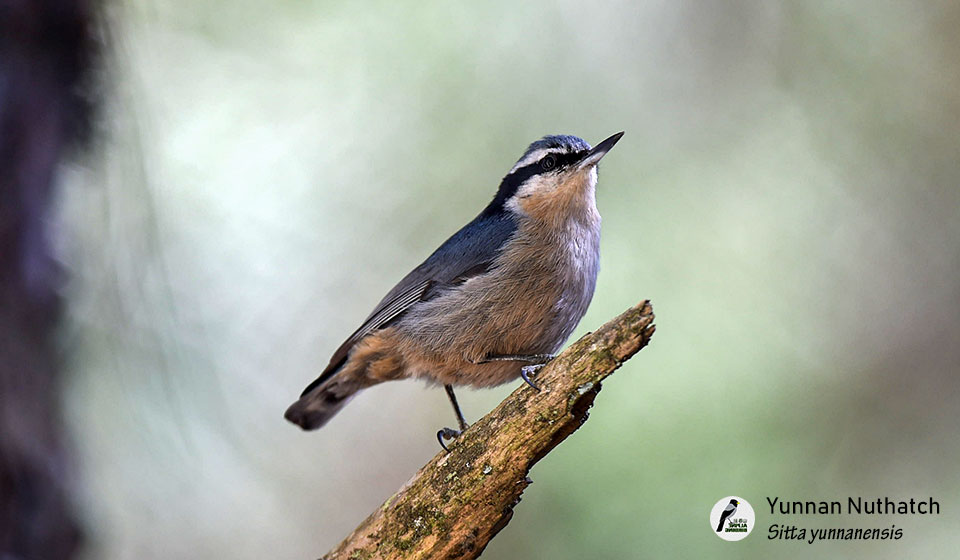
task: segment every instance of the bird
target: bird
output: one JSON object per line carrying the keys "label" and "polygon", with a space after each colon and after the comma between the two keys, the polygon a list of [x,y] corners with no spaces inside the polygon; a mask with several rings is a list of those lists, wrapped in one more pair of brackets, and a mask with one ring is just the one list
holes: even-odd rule
{"label": "bird", "polygon": [[616,133],[593,147],[578,136],[551,134],[531,143],[501,181],[492,201],[471,221],[461,228],[390,290],[358,328],[340,345],[319,377],[309,384],[283,416],[306,431],[321,428],[360,391],[386,381],[416,377],[444,387],[454,411],[459,429],[445,427],[436,434],[441,446],[449,451],[445,442],[455,439],[468,427],[454,393],[454,386],[491,387],[521,378],[534,389],[541,389],[530,379],[564,344],[586,312],[595,290],[599,266],[600,218],[595,199],[599,162],[625,133]]}
{"label": "bird", "polygon": [[730,501],[721,514],[719,522],[717,527],[716,532],[721,532],[723,526],[726,520],[732,516],[736,511],[739,504],[738,499],[731,499]]}

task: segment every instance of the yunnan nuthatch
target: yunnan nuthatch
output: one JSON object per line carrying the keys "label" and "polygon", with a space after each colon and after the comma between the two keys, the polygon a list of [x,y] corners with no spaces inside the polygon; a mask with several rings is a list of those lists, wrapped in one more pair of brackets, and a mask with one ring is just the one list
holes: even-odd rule
{"label": "yunnan nuthatch", "polygon": [[599,262],[600,217],[595,202],[598,161],[623,137],[620,131],[593,148],[578,136],[547,136],[531,144],[502,181],[492,202],[390,291],[359,328],[336,351],[324,371],[287,410],[284,417],[307,431],[323,427],[358,391],[385,381],[418,377],[444,385],[456,413],[460,431],[444,427],[437,439],[452,439],[467,427],[453,392],[453,385],[495,386],[521,377],[536,389],[528,377],[556,353],[585,314],[594,292]]}

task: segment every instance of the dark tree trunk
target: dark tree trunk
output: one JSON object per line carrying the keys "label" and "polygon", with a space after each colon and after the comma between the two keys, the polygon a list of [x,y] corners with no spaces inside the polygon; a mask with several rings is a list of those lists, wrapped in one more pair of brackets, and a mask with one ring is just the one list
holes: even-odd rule
{"label": "dark tree trunk", "polygon": [[61,424],[58,361],[51,337],[60,313],[58,297],[59,274],[48,243],[51,194],[59,162],[66,151],[85,136],[91,106],[81,92],[89,76],[94,48],[90,30],[92,4],[79,0],[1,0],[0,5],[0,557],[15,559],[68,558],[74,556],[80,533],[70,507],[67,488],[73,476]]}

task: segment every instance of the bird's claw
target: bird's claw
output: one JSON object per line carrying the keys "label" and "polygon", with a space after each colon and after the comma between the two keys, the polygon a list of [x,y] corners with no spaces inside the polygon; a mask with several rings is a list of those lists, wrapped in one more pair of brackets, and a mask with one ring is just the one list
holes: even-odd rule
{"label": "bird's claw", "polygon": [[447,446],[444,442],[445,439],[452,441],[462,434],[462,431],[456,430],[446,427],[437,432],[437,437],[438,441],[443,449],[448,453],[451,452]]}
{"label": "bird's claw", "polygon": [[541,388],[533,382],[530,378],[531,375],[535,375],[545,364],[534,364],[530,365],[522,366],[520,375],[524,382],[537,391],[540,392]]}

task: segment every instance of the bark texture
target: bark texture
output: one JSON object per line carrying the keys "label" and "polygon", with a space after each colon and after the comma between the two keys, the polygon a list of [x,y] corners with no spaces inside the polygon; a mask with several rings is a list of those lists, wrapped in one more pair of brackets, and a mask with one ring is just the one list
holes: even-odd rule
{"label": "bark texture", "polygon": [[648,343],[654,331],[654,315],[649,302],[645,301],[628,310],[593,333],[587,334],[539,372],[535,381],[542,387],[541,393],[523,384],[494,410],[474,424],[452,444],[450,453],[439,453],[394,495],[375,511],[350,535],[323,558],[330,560],[450,558],[469,559],[478,557],[488,543],[509,521],[523,491],[531,482],[527,475],[532,466],[584,423],[603,380]]}

